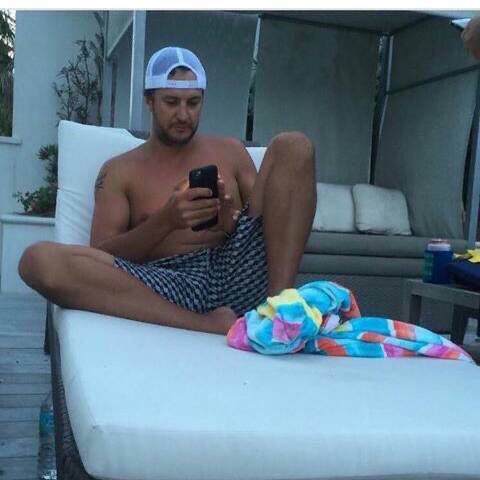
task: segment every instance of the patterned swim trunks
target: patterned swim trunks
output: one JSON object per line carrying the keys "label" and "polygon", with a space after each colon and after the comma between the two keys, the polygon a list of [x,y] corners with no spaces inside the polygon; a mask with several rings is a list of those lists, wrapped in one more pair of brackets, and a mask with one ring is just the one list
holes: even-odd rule
{"label": "patterned swim trunks", "polygon": [[241,213],[235,230],[222,246],[172,256],[140,264],[116,257],[114,261],[115,266],[128,272],[171,302],[192,311],[205,313],[221,306],[227,306],[233,309],[238,317],[247,311],[255,308],[266,299],[267,285],[267,270],[263,231],[262,217],[249,217],[245,207]]}

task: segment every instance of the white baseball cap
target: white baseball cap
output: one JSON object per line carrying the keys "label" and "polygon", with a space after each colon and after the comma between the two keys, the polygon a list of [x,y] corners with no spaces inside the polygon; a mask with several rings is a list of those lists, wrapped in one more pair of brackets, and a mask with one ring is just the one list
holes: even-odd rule
{"label": "white baseball cap", "polygon": [[[187,49],[179,47],[165,47],[152,55],[148,63],[145,76],[145,89],[173,88],[186,89],[206,89],[206,74],[201,62],[195,54]],[[193,72],[196,76],[196,80],[180,80],[168,79],[170,72],[175,68],[181,66],[187,68]]]}

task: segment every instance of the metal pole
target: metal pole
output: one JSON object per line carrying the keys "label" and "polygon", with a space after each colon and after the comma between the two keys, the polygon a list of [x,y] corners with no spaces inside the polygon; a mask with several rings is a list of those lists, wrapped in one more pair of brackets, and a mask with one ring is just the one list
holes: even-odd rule
{"label": "metal pole", "polygon": [[379,128],[377,150],[378,154],[378,146],[382,137],[385,118],[386,114],[386,110],[388,106],[389,95],[389,91],[391,87],[392,73],[393,56],[394,46],[394,38],[395,38],[392,34],[388,39],[388,62],[387,69],[386,86],[385,99],[382,110]]}
{"label": "metal pole", "polygon": [[113,127],[113,125],[111,122],[110,114],[112,105],[112,92],[113,72],[112,64],[111,60],[104,58],[103,71],[103,88],[102,105],[102,123],[104,126]]}
{"label": "metal pole", "polygon": [[384,45],[384,51],[381,59],[382,65],[382,72],[374,115],[372,137],[372,146],[369,177],[370,184],[374,184],[375,176],[375,168],[378,149],[383,122],[388,88],[390,80],[391,68],[391,36],[383,37]]}
{"label": "metal pole", "polygon": [[130,95],[129,122],[128,126],[129,130],[138,131],[142,131],[143,105],[143,84],[145,61],[145,42],[146,20],[146,11],[134,11],[133,14],[131,74]]}
{"label": "metal pole", "polygon": [[104,16],[104,29],[103,33],[104,37],[103,66],[102,102],[101,108],[102,116],[102,124],[105,126],[110,126],[110,116],[112,96],[112,65],[107,56],[108,44],[107,46],[109,17],[109,12],[107,11]]}

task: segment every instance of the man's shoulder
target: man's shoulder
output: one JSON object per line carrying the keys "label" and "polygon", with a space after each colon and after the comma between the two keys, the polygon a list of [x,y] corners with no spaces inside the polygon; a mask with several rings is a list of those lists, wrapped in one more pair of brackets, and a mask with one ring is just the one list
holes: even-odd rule
{"label": "man's shoulder", "polygon": [[106,175],[112,183],[122,190],[128,188],[131,179],[135,177],[135,174],[138,169],[139,162],[143,157],[141,146],[134,149],[112,157],[104,162],[100,170],[98,177],[104,179]]}
{"label": "man's shoulder", "polygon": [[104,162],[102,169],[108,169],[119,173],[124,172],[129,170],[143,158],[144,158],[143,150],[143,146],[141,145],[131,150],[112,157]]}

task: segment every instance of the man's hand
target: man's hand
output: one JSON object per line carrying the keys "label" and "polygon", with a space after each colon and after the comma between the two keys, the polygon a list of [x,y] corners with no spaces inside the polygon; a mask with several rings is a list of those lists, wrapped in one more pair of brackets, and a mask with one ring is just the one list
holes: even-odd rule
{"label": "man's hand", "polygon": [[227,194],[225,184],[220,175],[219,174],[217,183],[218,187],[218,192],[220,204],[218,214],[218,223],[214,227],[208,230],[215,232],[222,231],[227,234],[231,234],[235,228],[240,214],[240,211],[234,208],[232,196]]}
{"label": "man's hand", "polygon": [[462,34],[462,39],[465,47],[476,60],[480,60],[480,16],[478,16],[470,20]]}
{"label": "man's hand", "polygon": [[190,228],[203,223],[213,218],[219,212],[220,204],[220,200],[211,197],[212,193],[208,188],[188,188],[188,179],[183,179],[176,186],[165,207],[165,213],[169,224],[172,230]]}

